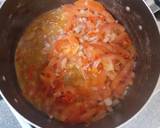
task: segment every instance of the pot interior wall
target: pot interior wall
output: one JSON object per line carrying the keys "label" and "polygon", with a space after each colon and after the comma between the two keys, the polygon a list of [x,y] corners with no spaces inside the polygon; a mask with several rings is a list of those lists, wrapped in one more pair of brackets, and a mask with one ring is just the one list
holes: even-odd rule
{"label": "pot interior wall", "polygon": [[[160,49],[159,36],[158,30],[151,14],[143,2],[138,0],[100,0],[104,5],[114,16],[120,22],[125,26],[127,30],[130,34],[136,48],[138,54],[135,72],[136,72],[136,77],[134,82],[134,86],[130,90],[128,95],[121,105],[118,106],[114,112],[105,118],[88,126],[88,128],[109,128],[117,126],[131,118],[134,114],[138,112],[148,99],[152,92],[156,84],[158,78],[159,72],[159,62],[158,54]],[[5,76],[7,81],[0,80],[0,87],[4,95],[11,105],[26,118],[32,122],[40,126],[48,128],[52,127],[57,128],[75,128],[74,126],[61,123],[54,120],[49,120],[47,116],[33,108],[23,97],[19,88],[16,76],[14,64],[14,60],[15,50],[18,42],[22,34],[26,27],[32,20],[43,12],[56,8],[65,3],[73,2],[73,0],[14,0],[7,0],[7,1],[0,12],[0,77]],[[84,126],[79,124],[76,128],[82,128]],[[18,103],[14,102],[15,97],[18,101]]]}

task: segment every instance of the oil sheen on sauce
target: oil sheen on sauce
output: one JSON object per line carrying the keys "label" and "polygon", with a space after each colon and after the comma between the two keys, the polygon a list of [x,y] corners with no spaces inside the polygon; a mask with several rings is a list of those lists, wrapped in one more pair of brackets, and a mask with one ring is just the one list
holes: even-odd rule
{"label": "oil sheen on sauce", "polygon": [[[43,14],[37,18],[28,26],[20,40],[17,47],[16,51],[15,62],[17,77],[20,87],[22,90],[25,95],[26,87],[27,88],[31,87],[41,84],[39,78],[40,80],[39,75],[47,62],[48,62],[47,58],[48,54],[51,49],[57,34],[63,28],[65,20],[63,17],[61,9],[56,9],[58,10],[52,10]],[[28,99],[29,99],[28,95],[24,96]],[[34,103],[34,100],[32,103],[36,104],[37,107],[37,103]],[[29,93],[33,93],[32,91]]]}

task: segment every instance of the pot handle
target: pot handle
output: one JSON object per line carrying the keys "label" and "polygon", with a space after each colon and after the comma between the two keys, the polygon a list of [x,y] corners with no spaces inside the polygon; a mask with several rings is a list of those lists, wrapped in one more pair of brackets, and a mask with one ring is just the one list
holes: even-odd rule
{"label": "pot handle", "polygon": [[160,0],[154,0],[154,3],[151,4],[150,7],[152,11],[154,14],[160,11]]}

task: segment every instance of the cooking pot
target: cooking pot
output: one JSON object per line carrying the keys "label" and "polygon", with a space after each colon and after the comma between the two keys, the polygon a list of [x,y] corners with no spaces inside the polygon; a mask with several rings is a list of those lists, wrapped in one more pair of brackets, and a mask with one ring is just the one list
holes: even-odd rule
{"label": "cooking pot", "polygon": [[[114,112],[107,116],[103,119],[96,122],[90,124],[87,128],[110,128],[114,127],[119,126],[128,120],[141,110],[141,109],[148,100],[152,93],[156,85],[159,76],[160,68],[160,37],[158,29],[155,20],[155,18],[148,7],[146,5],[144,1],[140,0],[99,0],[112,14],[119,22],[123,24],[130,35],[133,41],[137,51],[137,58],[136,63],[134,84],[126,97],[119,106],[116,107]],[[75,0],[7,0],[0,11],[0,89],[4,97],[11,106],[25,118],[28,122],[34,126],[37,126],[45,128],[82,128],[87,126],[83,124],[75,125],[67,124],[59,122],[53,119],[49,119],[45,114],[39,111],[26,101],[22,94],[17,81],[15,69],[15,64],[14,59],[16,46],[25,29],[28,25],[34,18],[47,11],[53,9],[57,8],[66,3],[71,3]],[[159,3],[159,0],[155,1]]]}

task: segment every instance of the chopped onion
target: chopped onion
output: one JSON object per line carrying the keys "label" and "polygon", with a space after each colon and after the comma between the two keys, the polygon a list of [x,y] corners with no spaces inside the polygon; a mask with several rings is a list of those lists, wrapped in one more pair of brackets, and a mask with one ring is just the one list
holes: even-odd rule
{"label": "chopped onion", "polygon": [[111,106],[112,104],[113,103],[111,98],[106,98],[104,101],[105,105],[107,106]]}
{"label": "chopped onion", "polygon": [[97,20],[96,24],[96,28],[98,28],[100,26],[101,22],[100,20]]}
{"label": "chopped onion", "polygon": [[88,6],[88,1],[85,1],[84,5],[85,3],[85,6]]}
{"label": "chopped onion", "polygon": [[82,25],[78,25],[78,26],[74,28],[74,30],[77,34],[81,32],[83,28],[83,25],[81,24]]}
{"label": "chopped onion", "polygon": [[81,51],[79,51],[78,54],[79,56],[83,56],[85,54]]}
{"label": "chopped onion", "polygon": [[80,40],[79,38],[80,43],[84,43],[84,40],[80,38]]}
{"label": "chopped onion", "polygon": [[106,112],[104,111],[102,111],[98,113],[97,114],[93,119],[93,121],[96,121],[101,119],[105,117],[106,116]]}
{"label": "chopped onion", "polygon": [[93,66],[95,68],[97,68],[101,61],[100,60],[99,58],[98,60],[94,61]]}
{"label": "chopped onion", "polygon": [[15,103],[18,103],[18,101],[15,97],[14,99]]}
{"label": "chopped onion", "polygon": [[49,42],[44,42],[44,46],[45,45],[42,52],[45,54],[49,52],[47,51],[51,48],[51,44],[47,43]]}
{"label": "chopped onion", "polygon": [[53,119],[54,118],[52,114],[51,116],[50,114],[49,119]]}
{"label": "chopped onion", "polygon": [[110,39],[108,35],[109,34],[105,35],[103,42],[105,43],[109,42]]}
{"label": "chopped onion", "polygon": [[87,41],[89,40],[89,37],[86,35],[85,36],[84,34],[83,39]]}
{"label": "chopped onion", "polygon": [[109,58],[105,57],[102,62],[102,63],[105,68],[106,72],[114,71],[114,66],[111,58],[107,57]]}
{"label": "chopped onion", "polygon": [[116,36],[116,34],[112,32],[113,33],[108,34],[110,33],[106,33],[103,41],[104,43],[113,42],[111,41],[115,40]]}
{"label": "chopped onion", "polygon": [[60,35],[64,35],[64,33],[63,29],[61,29],[58,31]]}
{"label": "chopped onion", "polygon": [[81,45],[79,45],[79,50],[82,51],[83,50],[83,46]]}
{"label": "chopped onion", "polygon": [[83,22],[86,22],[87,20],[86,16],[85,18],[84,16],[82,19]]}
{"label": "chopped onion", "polygon": [[66,66],[67,62],[67,58],[64,58],[61,62],[61,67],[63,70]]}
{"label": "chopped onion", "polygon": [[96,32],[98,33],[99,31],[98,27],[95,31]]}
{"label": "chopped onion", "polygon": [[99,13],[96,11],[94,11],[94,15],[97,16],[99,16]]}
{"label": "chopped onion", "polygon": [[108,109],[107,109],[109,112],[113,112],[113,108],[112,107],[108,107]]}
{"label": "chopped onion", "polygon": [[129,87],[126,87],[125,92],[124,90],[123,96],[126,96],[128,93]]}
{"label": "chopped onion", "polygon": [[6,81],[6,78],[3,74],[2,79],[4,81]]}
{"label": "chopped onion", "polygon": [[117,74],[115,71],[109,71],[108,73],[107,71],[107,76],[108,76],[110,80],[114,80],[116,78]]}
{"label": "chopped onion", "polygon": [[82,22],[85,23],[87,22],[87,18],[85,17],[81,17],[83,18],[79,18],[79,20],[82,24]]}
{"label": "chopped onion", "polygon": [[45,43],[45,47],[47,48],[51,47],[49,43]]}
{"label": "chopped onion", "polygon": [[115,99],[114,101],[113,99],[113,104],[111,105],[115,106],[119,104],[121,102],[117,99]]}
{"label": "chopped onion", "polygon": [[82,14],[86,13],[85,12],[85,9],[81,9],[80,12]]}
{"label": "chopped onion", "polygon": [[98,37],[96,36],[92,36],[94,37],[91,37],[87,40],[91,42],[93,41],[97,41],[98,39]]}

